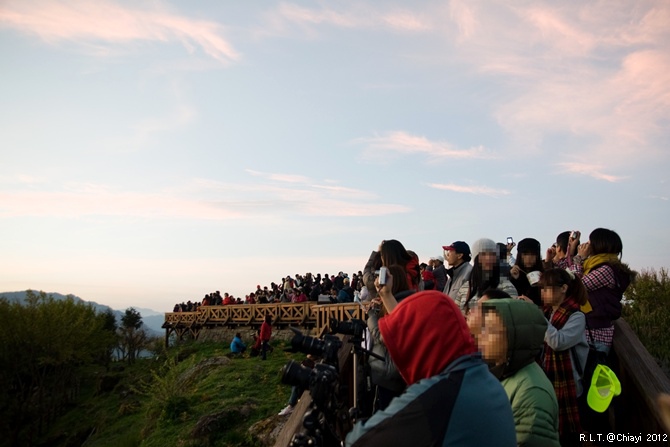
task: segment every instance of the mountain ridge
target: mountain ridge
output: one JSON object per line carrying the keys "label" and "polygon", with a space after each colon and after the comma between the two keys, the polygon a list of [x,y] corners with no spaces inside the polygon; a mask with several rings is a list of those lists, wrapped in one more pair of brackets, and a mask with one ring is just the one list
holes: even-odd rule
{"label": "mountain ridge", "polygon": [[[150,336],[160,336],[164,334],[162,327],[164,320],[164,313],[153,310],[152,309],[130,306],[140,313],[145,327],[148,331]],[[59,301],[65,300],[67,297],[71,297],[77,302],[81,302],[92,305],[95,310],[99,312],[106,312],[108,308],[113,312],[117,320],[117,324],[121,324],[121,319],[125,313],[125,309],[121,310],[115,309],[110,306],[92,301],[85,300],[73,294],[64,295],[56,292],[44,292],[48,295]],[[0,292],[0,298],[5,298],[11,302],[18,302],[22,304],[25,302],[27,291],[16,291],[14,292]],[[40,292],[30,289],[34,292],[38,293]]]}

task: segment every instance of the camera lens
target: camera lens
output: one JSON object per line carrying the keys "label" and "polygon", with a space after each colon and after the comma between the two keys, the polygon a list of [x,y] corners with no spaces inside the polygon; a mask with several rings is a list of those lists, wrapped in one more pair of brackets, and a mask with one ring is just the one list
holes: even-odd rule
{"label": "camera lens", "polygon": [[302,352],[306,354],[311,354],[317,356],[323,356],[324,344],[322,340],[309,336],[298,334],[293,337],[291,341],[292,349]]}
{"label": "camera lens", "polygon": [[293,360],[291,360],[283,367],[281,375],[281,382],[288,385],[296,386],[302,389],[309,389],[311,370]]}

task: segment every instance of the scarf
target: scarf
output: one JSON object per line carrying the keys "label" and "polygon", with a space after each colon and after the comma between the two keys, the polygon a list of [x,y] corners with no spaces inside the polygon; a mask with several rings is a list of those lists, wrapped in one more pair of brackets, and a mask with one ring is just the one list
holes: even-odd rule
{"label": "scarf", "polygon": [[584,274],[587,274],[596,267],[602,264],[617,264],[620,262],[618,256],[612,253],[604,253],[600,254],[591,256],[584,261]]}
{"label": "scarf", "polygon": [[[570,353],[570,349],[562,351],[555,351],[544,342],[544,354],[542,362],[542,367],[554,387],[559,405],[559,433],[563,435],[570,433],[576,434],[582,432],[580,423],[575,384]],[[571,315],[579,310],[579,304],[570,296],[564,300],[555,312],[551,316],[551,307],[545,311],[545,316],[549,319],[552,326],[559,330],[565,325]]]}

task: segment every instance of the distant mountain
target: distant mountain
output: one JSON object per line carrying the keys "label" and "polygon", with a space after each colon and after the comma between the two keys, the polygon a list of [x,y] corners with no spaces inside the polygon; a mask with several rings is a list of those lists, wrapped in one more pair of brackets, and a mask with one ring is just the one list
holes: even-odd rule
{"label": "distant mountain", "polygon": [[[164,329],[161,327],[164,321],[164,313],[159,312],[149,309],[132,306],[139,312],[142,317],[143,325],[150,336],[160,336],[164,334]],[[81,302],[89,304],[98,312],[102,313],[110,309],[114,312],[118,324],[120,324],[122,318],[126,310],[117,310],[110,307],[96,302],[84,300],[77,296],[71,295],[76,302]],[[18,302],[22,304],[26,301],[26,291],[18,292],[0,292],[0,298],[5,298],[11,302]],[[68,296],[57,293],[51,293],[47,292],[47,296],[51,296],[56,300],[65,300]],[[34,291],[36,294],[40,291]]]}

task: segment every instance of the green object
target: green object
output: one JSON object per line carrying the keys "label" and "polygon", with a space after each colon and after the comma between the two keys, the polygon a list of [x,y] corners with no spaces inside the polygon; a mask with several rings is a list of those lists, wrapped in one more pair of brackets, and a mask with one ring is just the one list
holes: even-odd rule
{"label": "green object", "polygon": [[621,385],[619,380],[613,371],[605,365],[599,364],[595,368],[587,398],[587,402],[590,408],[597,412],[601,413],[607,410],[613,397],[621,394]]}

